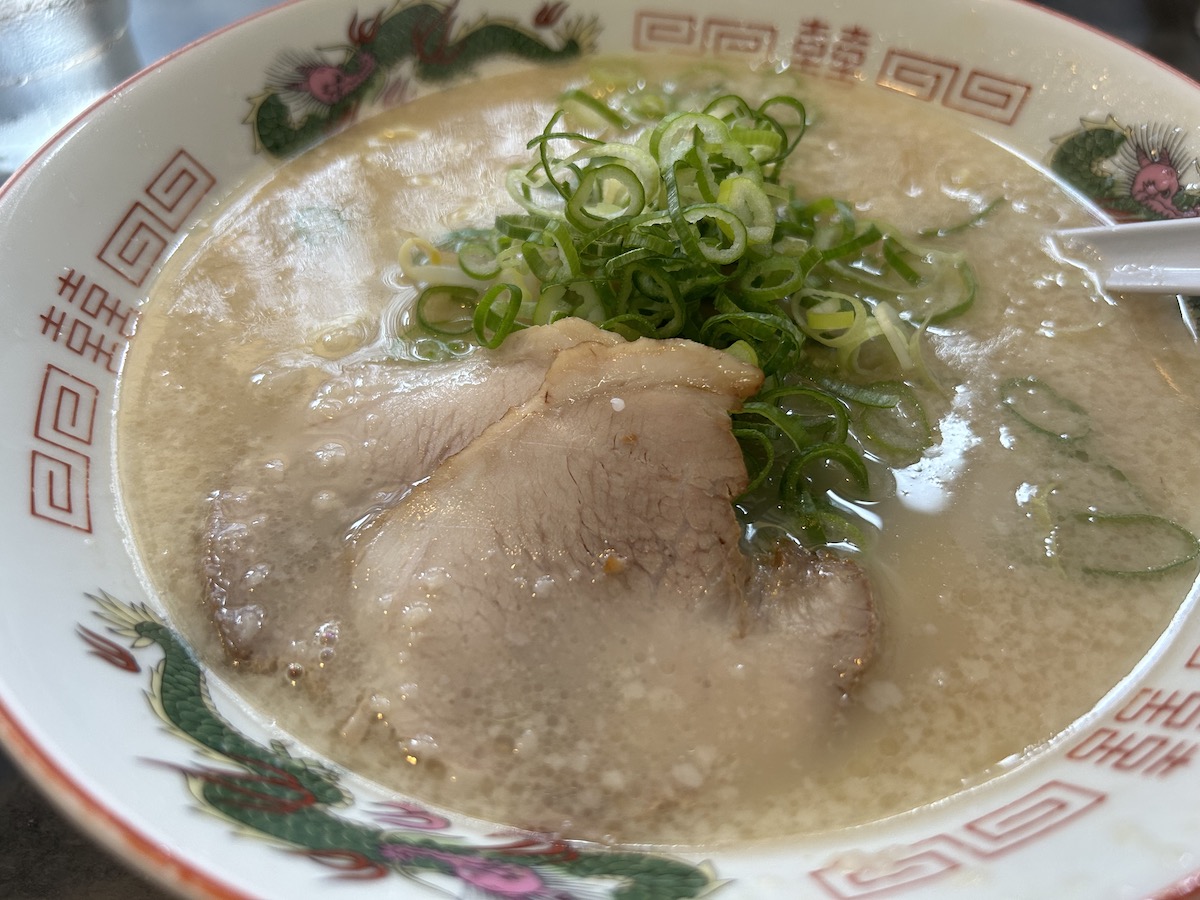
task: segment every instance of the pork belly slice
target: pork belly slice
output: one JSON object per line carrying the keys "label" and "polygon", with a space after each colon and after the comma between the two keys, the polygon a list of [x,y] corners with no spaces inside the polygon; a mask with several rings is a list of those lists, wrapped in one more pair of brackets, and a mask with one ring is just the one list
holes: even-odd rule
{"label": "pork belly slice", "polygon": [[[345,710],[344,734],[393,746],[397,767],[416,761],[444,775],[439,801],[452,804],[486,792],[508,822],[539,830],[594,837],[616,831],[632,807],[683,805],[694,790],[762,790],[759,780],[820,744],[838,714],[848,684],[872,653],[876,623],[869,587],[856,566],[818,557],[788,543],[753,557],[743,552],[732,501],[747,485],[746,469],[728,417],[761,383],[758,371],[721,352],[690,342],[642,340],[626,344],[583,344],[558,353],[536,395],[495,423],[373,524],[350,554],[354,588],[342,620],[353,640],[339,677],[361,685],[362,706]],[[767,742],[747,741],[749,718],[770,717]]]}
{"label": "pork belly slice", "polygon": [[623,340],[576,318],[515,333],[499,350],[479,352],[463,360],[444,363],[367,362],[343,366],[328,374],[314,368],[300,374],[318,375],[318,388],[287,399],[276,421],[264,423],[266,433],[256,450],[210,498],[203,565],[208,609],[229,659],[251,670],[270,670],[291,665],[296,672],[319,663],[339,636],[339,608],[350,576],[341,548],[352,525],[392,503],[509,410],[526,402],[540,387],[556,354],[581,343],[611,344]]}

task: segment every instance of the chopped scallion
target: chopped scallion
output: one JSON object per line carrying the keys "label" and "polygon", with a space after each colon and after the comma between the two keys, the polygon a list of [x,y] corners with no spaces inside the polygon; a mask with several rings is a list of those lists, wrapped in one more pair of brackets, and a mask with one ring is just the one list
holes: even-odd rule
{"label": "chopped scallion", "polygon": [[836,198],[798,199],[782,175],[808,124],[803,102],[784,94],[756,104],[738,95],[720,92],[691,108],[676,107],[670,92],[630,87],[639,79],[623,78],[567,92],[539,135],[528,141],[532,162],[511,172],[506,185],[521,213],[498,216],[492,228],[472,232],[442,247],[411,240],[401,248],[400,263],[406,277],[420,288],[417,321],[429,336],[444,338],[471,333],[480,346],[497,347],[515,329],[577,315],[632,339],[682,337],[700,341],[760,366],[767,379],[764,391],[735,415],[735,432],[745,451],[753,489],[775,495],[782,516],[804,523],[805,534],[857,534],[845,511],[827,502],[814,474],[832,463],[860,490],[867,490],[867,469],[857,441],[872,440],[907,458],[928,448],[933,436],[912,392],[858,371],[859,354],[867,345],[885,352],[897,379],[923,376],[918,343],[923,325],[965,312],[974,297],[974,278],[964,260],[944,250],[916,246],[888,226],[858,219],[851,204]]}

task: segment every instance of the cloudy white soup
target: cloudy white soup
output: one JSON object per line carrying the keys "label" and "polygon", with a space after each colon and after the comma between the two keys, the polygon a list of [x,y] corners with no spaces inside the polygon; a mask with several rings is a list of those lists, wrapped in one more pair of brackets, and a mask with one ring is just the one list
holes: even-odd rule
{"label": "cloudy white soup", "polygon": [[614,842],[700,844],[838,829],[930,804],[1018,765],[1092,709],[1151,649],[1194,584],[1200,486],[1194,467],[1200,355],[1174,300],[1112,298],[1045,240],[1052,229],[1089,223],[1089,214],[1041,172],[950,119],[883,92],[707,67],[644,75],[618,62],[502,76],[414,101],[324,141],[233,196],[187,239],[154,285],[123,375],[117,450],[127,517],[148,578],[203,661],[267,718],[345,767],[423,801],[517,827]]}

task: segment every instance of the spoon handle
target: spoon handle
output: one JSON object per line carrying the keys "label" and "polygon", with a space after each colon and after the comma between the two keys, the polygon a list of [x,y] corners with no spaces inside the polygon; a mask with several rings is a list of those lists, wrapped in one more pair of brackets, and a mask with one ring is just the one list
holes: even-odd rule
{"label": "spoon handle", "polygon": [[1199,295],[1200,291],[1200,217],[1060,230],[1052,235],[1063,257],[1084,263],[1096,273],[1105,288],[1119,292]]}

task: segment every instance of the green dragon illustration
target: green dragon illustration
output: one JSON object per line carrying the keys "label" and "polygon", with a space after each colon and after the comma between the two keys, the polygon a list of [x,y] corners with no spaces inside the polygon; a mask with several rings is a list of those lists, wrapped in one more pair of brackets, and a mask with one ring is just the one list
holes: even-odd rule
{"label": "green dragon illustration", "polygon": [[[371,97],[401,95],[413,81],[443,83],[471,72],[478,62],[500,56],[545,63],[572,59],[593,50],[597,19],[569,21],[554,33],[554,46],[513,21],[483,17],[468,25],[460,25],[456,14],[457,0],[446,4],[424,0],[406,4],[401,3],[362,22],[356,13],[349,24],[343,59],[335,64],[319,53],[306,57],[296,54],[279,61],[264,93],[251,99],[252,108],[247,120],[254,130],[257,146],[274,156],[286,158],[355,118],[362,103]],[[536,27],[549,28],[555,24],[567,7],[563,2],[544,5],[533,18]]]}
{"label": "green dragon illustration", "polygon": [[[183,773],[193,794],[204,808],[248,833],[304,853],[349,877],[368,878],[397,873],[419,881],[426,875],[450,876],[473,896],[509,900],[567,900],[602,897],[623,900],[675,900],[705,896],[720,886],[709,867],[649,853],[587,849],[559,840],[526,835],[500,843],[472,843],[460,837],[436,833],[450,827],[450,820],[410,802],[384,803],[376,818],[394,827],[382,827],[333,812],[354,806],[354,797],[340,785],[338,771],[293,753],[279,741],[266,746],[236,731],[217,711],[207,688],[204,672],[180,637],[147,606],[127,604],[102,591],[90,597],[111,633],[127,640],[134,651],[157,644],[164,656],[153,670],[149,695],[152,708],[174,733],[196,745],[205,756],[223,765],[172,766]],[[114,641],[81,626],[79,632],[97,656],[131,673],[142,669],[130,652]]]}
{"label": "green dragon illustration", "polygon": [[1182,172],[1191,167],[1200,168],[1196,159],[1186,162],[1181,129],[1156,126],[1124,127],[1111,116],[1103,122],[1083,120],[1079,129],[1057,139],[1050,160],[1052,171],[1119,221],[1192,217],[1200,213],[1200,192],[1182,182]]}
{"label": "green dragon illustration", "polygon": [[[1194,157],[1187,163],[1182,129],[1160,126],[1125,127],[1111,116],[1100,122],[1082,119],[1080,128],[1055,140],[1049,166],[1057,176],[1119,222],[1187,218],[1200,215],[1200,190],[1183,182],[1183,172],[1190,168],[1200,169],[1200,161]],[[1200,333],[1200,297],[1183,297],[1185,319],[1193,335]]]}

